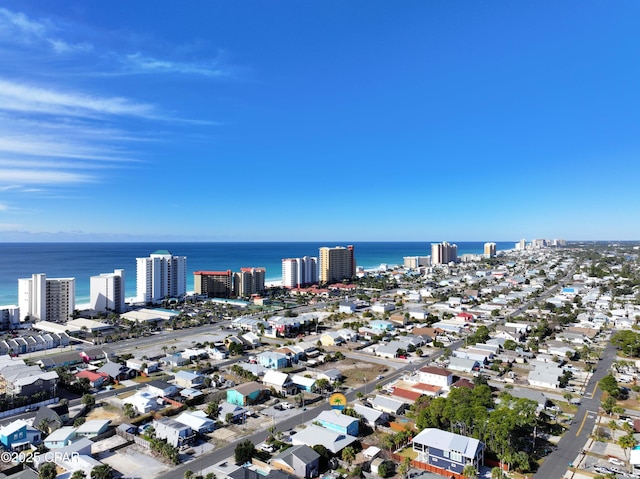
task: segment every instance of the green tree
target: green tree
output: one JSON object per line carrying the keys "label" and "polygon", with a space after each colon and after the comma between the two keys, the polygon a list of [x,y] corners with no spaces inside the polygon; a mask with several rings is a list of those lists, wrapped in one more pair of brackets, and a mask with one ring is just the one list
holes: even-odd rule
{"label": "green tree", "polygon": [[463,469],[462,476],[468,479],[473,479],[477,478],[478,472],[476,468],[471,464],[467,464]]}
{"label": "green tree", "polygon": [[217,401],[212,401],[207,404],[205,411],[208,417],[213,418],[217,418],[219,411],[219,402]]}
{"label": "green tree", "polygon": [[[89,409],[93,408],[95,405],[96,401],[94,396],[90,394],[84,394],[81,399],[81,403],[87,407]],[[93,470],[92,473],[93,475]]]}
{"label": "green tree", "polygon": [[136,416],[136,411],[133,405],[127,402],[124,406],[123,410],[124,414],[127,418],[132,418]]}
{"label": "green tree", "polygon": [[601,406],[605,413],[610,414],[612,413],[615,408],[617,403],[616,399],[612,396],[607,396],[603,402],[602,400]]}
{"label": "green tree", "polygon": [[632,433],[622,436],[618,439],[617,443],[624,451],[626,460],[629,460],[630,450],[636,446],[636,441]]}
{"label": "green tree", "polygon": [[55,464],[51,462],[46,462],[39,468],[38,473],[38,479],[55,479],[57,475],[57,472]]}
{"label": "green tree", "polygon": [[107,464],[103,464],[93,468],[91,471],[91,479],[111,479],[113,475],[113,471],[111,467]]}
{"label": "green tree", "polygon": [[249,440],[245,440],[238,444],[235,449],[234,454],[235,461],[239,465],[244,464],[251,461],[255,454],[256,450],[254,444]]}
{"label": "green tree", "polygon": [[71,476],[71,479],[85,479],[86,477],[86,475],[84,471],[80,469],[76,469]]}
{"label": "green tree", "polygon": [[620,389],[617,381],[613,375],[610,373],[605,376],[600,380],[598,384],[601,389],[606,392],[612,397],[617,398],[620,394]]}
{"label": "green tree", "polygon": [[190,470],[186,470],[184,473],[184,479],[192,479],[194,475],[194,472]]}
{"label": "green tree", "polygon": [[401,477],[401,478],[406,479],[406,477],[410,469],[411,461],[410,457],[405,457],[400,465],[398,469],[398,472]]}
{"label": "green tree", "polygon": [[378,475],[383,478],[386,478],[394,474],[395,465],[394,463],[388,460],[384,460],[378,467]]}
{"label": "green tree", "polygon": [[347,446],[342,450],[342,454],[341,456],[343,461],[346,461],[350,466],[356,456],[356,453],[353,447],[351,446]]}

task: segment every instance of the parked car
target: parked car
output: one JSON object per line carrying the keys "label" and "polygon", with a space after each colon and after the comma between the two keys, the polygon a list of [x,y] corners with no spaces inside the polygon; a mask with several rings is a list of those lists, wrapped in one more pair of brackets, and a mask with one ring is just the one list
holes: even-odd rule
{"label": "parked car", "polygon": [[609,457],[608,461],[612,464],[618,466],[624,466],[625,464],[623,461],[615,457]]}
{"label": "parked car", "polygon": [[264,443],[260,445],[260,449],[263,451],[270,453],[271,453],[275,452],[277,448],[273,445]]}
{"label": "parked car", "polygon": [[282,408],[287,409],[293,409],[294,407],[295,406],[287,402],[282,402],[284,403],[281,403]]}

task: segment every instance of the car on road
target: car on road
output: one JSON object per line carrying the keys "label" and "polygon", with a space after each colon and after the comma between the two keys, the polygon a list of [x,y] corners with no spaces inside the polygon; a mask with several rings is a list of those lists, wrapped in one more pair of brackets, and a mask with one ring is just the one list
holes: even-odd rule
{"label": "car on road", "polygon": [[25,412],[34,412],[38,410],[38,407],[36,406],[29,406],[25,408]]}
{"label": "car on road", "polygon": [[379,375],[374,379],[379,380],[380,380],[384,378],[384,377],[383,375]]}
{"label": "car on road", "polygon": [[604,466],[596,465],[594,468],[595,472],[602,474],[608,474],[614,472],[608,468]]}

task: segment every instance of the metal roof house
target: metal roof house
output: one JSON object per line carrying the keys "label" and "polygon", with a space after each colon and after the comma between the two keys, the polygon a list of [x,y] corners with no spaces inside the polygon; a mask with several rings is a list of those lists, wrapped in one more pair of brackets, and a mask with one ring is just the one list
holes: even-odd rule
{"label": "metal roof house", "polygon": [[418,434],[412,441],[414,451],[418,453],[416,460],[439,468],[443,470],[462,474],[464,467],[472,464],[478,471],[483,464],[485,445],[479,440],[434,428],[427,428]]}

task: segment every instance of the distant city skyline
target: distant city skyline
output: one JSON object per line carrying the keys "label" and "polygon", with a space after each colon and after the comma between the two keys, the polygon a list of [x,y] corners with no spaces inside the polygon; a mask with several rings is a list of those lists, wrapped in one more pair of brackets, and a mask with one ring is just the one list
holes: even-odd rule
{"label": "distant city skyline", "polygon": [[346,237],[350,241],[483,241],[506,238],[624,241],[640,239],[638,180],[640,176],[638,121],[640,98],[637,89],[638,2],[559,1],[551,3],[424,1],[391,2],[283,1],[276,3],[190,1],[186,6],[167,1],[111,2],[7,0],[0,9],[0,242],[66,241],[328,241]]}

